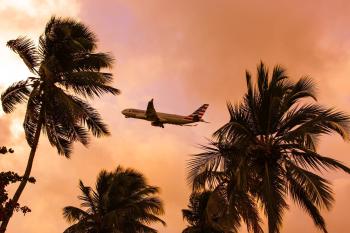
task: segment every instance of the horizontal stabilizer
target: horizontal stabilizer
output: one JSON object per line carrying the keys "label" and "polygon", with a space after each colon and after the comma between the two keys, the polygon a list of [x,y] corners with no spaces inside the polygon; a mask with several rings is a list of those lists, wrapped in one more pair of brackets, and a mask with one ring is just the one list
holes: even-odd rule
{"label": "horizontal stabilizer", "polygon": [[203,105],[190,115],[185,117],[185,119],[191,120],[194,121],[201,121],[205,122],[202,119],[203,116],[205,112],[209,105],[210,104],[203,104]]}

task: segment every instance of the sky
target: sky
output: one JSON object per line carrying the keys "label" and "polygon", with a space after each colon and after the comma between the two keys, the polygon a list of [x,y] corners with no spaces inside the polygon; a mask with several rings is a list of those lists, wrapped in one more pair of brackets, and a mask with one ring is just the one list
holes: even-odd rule
{"label": "sky", "polygon": [[[134,168],[143,173],[151,185],[159,186],[165,206],[164,218],[168,227],[156,226],[160,233],[180,233],[186,224],[182,219],[181,209],[186,208],[190,187],[186,182],[186,162],[192,154],[200,152],[197,145],[205,143],[214,131],[229,120],[225,102],[239,103],[245,91],[245,80],[244,75],[246,68],[255,74],[256,65],[262,60],[271,68],[277,64],[282,65],[293,80],[308,75],[316,81],[318,89],[318,100],[321,104],[350,113],[350,43],[349,16],[350,2],[345,0],[325,1],[300,1],[222,0],[218,1],[200,0],[165,1],[161,0],[102,0],[98,1],[86,0],[0,0],[0,92],[15,81],[25,79],[30,74],[17,56],[5,46],[7,41],[21,35],[27,35],[36,41],[51,15],[72,17],[83,22],[95,32],[99,39],[98,50],[112,53],[116,61],[112,72],[115,78],[114,85],[123,92],[118,96],[106,96],[93,102],[109,126],[112,133],[110,137],[92,139],[88,149],[76,144],[71,160],[57,155],[56,150],[50,146],[45,136],[41,137],[32,173],[38,181],[35,185],[29,184],[21,198],[21,204],[29,205],[33,212],[26,215],[16,214],[11,221],[7,233],[23,232],[32,233],[62,232],[68,225],[62,217],[62,207],[69,205],[78,205],[78,182],[80,178],[86,185],[93,185],[99,170],[112,170],[119,165]],[[6,115],[0,110],[0,144],[13,147],[15,154],[0,158],[0,169],[23,172],[30,149],[25,141],[22,126],[24,115],[24,106],[19,106],[14,113]],[[154,98],[155,107],[158,111],[188,115],[204,103],[208,103],[209,107],[204,117],[211,124],[201,124],[196,127],[179,127],[166,125],[164,129],[150,126],[149,122],[124,118],[120,111],[131,107],[145,109],[150,98]],[[332,181],[336,202],[329,212],[323,212],[330,233],[349,233],[350,224],[348,216],[350,189],[350,176],[340,172],[324,174]],[[305,213],[292,204],[284,218],[282,233],[302,232],[314,233],[319,232]],[[342,161],[350,167],[350,144],[335,136],[322,137],[319,147],[319,152]]]}

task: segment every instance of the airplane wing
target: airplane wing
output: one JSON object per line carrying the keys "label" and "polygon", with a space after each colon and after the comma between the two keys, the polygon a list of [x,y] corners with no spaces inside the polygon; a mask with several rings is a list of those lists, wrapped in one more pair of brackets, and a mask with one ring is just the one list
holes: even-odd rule
{"label": "airplane wing", "polygon": [[157,114],[154,107],[153,103],[153,99],[151,99],[148,103],[147,109],[146,111],[146,115],[147,119],[157,122],[160,122],[160,119]]}

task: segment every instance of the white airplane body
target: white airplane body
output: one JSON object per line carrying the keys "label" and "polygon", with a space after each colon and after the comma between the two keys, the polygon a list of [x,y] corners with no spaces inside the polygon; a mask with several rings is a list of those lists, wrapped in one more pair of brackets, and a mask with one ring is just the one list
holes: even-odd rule
{"label": "white airplane body", "polygon": [[193,113],[191,115],[187,116],[157,112],[155,111],[153,103],[153,99],[148,103],[147,110],[133,109],[126,109],[121,112],[127,118],[132,118],[141,119],[145,120],[150,121],[152,126],[156,126],[164,128],[164,124],[168,124],[181,125],[181,126],[186,125],[190,126],[190,124],[198,122],[206,122],[202,118],[208,106],[208,104],[203,105]]}

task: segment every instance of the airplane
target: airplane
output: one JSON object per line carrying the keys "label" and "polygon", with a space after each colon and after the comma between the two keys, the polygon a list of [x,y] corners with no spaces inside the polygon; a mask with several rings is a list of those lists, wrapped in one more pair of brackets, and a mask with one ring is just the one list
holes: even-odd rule
{"label": "airplane", "polygon": [[191,123],[202,122],[209,123],[201,119],[209,105],[208,104],[204,104],[194,112],[188,116],[184,116],[172,114],[157,112],[154,107],[153,100],[152,98],[148,103],[147,110],[131,109],[126,109],[121,112],[127,118],[133,118],[146,120],[151,121],[151,125],[164,128],[164,124],[170,124],[184,126],[197,126]]}

